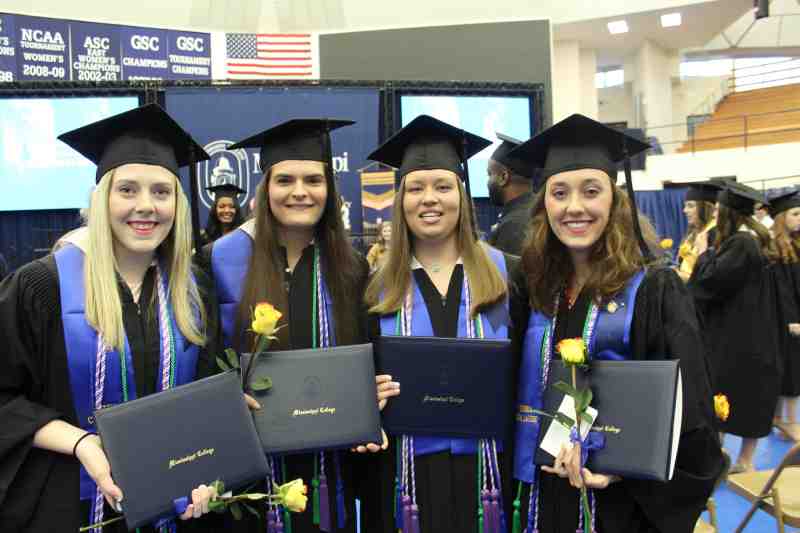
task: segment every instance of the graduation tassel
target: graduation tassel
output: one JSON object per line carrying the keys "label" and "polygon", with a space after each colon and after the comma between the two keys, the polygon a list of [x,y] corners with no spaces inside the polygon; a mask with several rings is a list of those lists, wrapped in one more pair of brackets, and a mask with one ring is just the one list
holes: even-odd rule
{"label": "graduation tassel", "polygon": [[276,521],[276,513],[274,508],[268,512],[267,531],[269,533],[275,533]]}
{"label": "graduation tassel", "polygon": [[492,522],[491,517],[491,513],[489,499],[489,491],[485,489],[481,491],[481,503],[483,518],[482,520],[484,525],[483,529],[484,533],[494,533],[491,526]]}
{"label": "graduation tassel", "polygon": [[482,464],[483,460],[483,455],[480,440],[478,446],[480,451],[477,455],[477,496],[476,500],[478,509],[477,513],[478,521],[478,533],[484,533],[484,515],[481,500],[481,492],[483,476]]}
{"label": "graduation tassel", "polygon": [[334,452],[334,460],[337,479],[336,483],[337,519],[337,523],[338,529],[344,529],[346,524],[347,518],[346,509],[344,499],[344,489],[340,464],[340,460],[338,452]]}
{"label": "graduation tassel", "polygon": [[314,459],[314,476],[312,479],[313,494],[312,492],[312,521],[314,525],[319,525],[320,521],[320,507],[319,486],[318,459],[315,454]]}
{"label": "graduation tassel", "polygon": [[521,504],[522,484],[521,480],[518,485],[518,489],[516,498],[513,502],[513,506],[512,529],[512,533],[522,533],[521,528],[521,515],[520,508]]}
{"label": "graduation tassel", "polygon": [[411,519],[411,533],[420,533],[419,518],[419,512],[417,504],[412,503],[410,507]]}
{"label": "graduation tassel", "polygon": [[320,531],[331,532],[330,504],[328,486],[325,470],[325,463],[324,452],[320,452],[319,495],[319,527]]}
{"label": "graduation tassel", "polygon": [[404,524],[403,533],[412,533],[411,505],[411,497],[407,495],[402,496],[403,512],[403,526]]}

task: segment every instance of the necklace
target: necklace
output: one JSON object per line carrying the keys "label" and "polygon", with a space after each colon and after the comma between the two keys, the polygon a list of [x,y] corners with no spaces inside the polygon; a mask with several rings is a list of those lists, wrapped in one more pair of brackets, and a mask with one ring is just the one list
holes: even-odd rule
{"label": "necklace", "polygon": [[433,273],[438,273],[441,271],[442,267],[440,263],[433,263],[430,268]]}

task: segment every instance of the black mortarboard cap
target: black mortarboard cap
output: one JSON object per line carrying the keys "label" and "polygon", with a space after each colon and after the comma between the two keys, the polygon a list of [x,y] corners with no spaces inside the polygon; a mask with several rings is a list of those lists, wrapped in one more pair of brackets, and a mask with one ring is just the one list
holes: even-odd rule
{"label": "black mortarboard cap", "polygon": [[222,184],[206,187],[206,190],[213,194],[215,197],[215,199],[221,197],[230,197],[236,199],[240,195],[246,193],[243,189],[234,184],[225,183],[227,184]]}
{"label": "black mortarboard cap", "polygon": [[61,135],[57,137],[97,165],[96,178],[97,182],[109,171],[122,165],[134,163],[158,165],[178,175],[180,167],[211,158],[195,140],[157,104],[150,104],[89,124]]}
{"label": "black mortarboard cap", "polygon": [[775,217],[781,213],[800,206],[800,195],[797,190],[792,190],[792,191],[778,195],[769,199],[769,211],[771,216]]}
{"label": "black mortarboard cap", "polygon": [[716,203],[718,193],[722,185],[718,182],[703,182],[701,183],[693,183],[689,184],[685,199],[687,201],[699,201],[712,203]]}
{"label": "black mortarboard cap", "polygon": [[587,168],[603,170],[611,177],[612,182],[616,183],[617,163],[648,149],[650,145],[613,128],[579,114],[574,114],[530,139],[511,151],[509,155],[529,162],[535,166],[543,169],[543,179],[547,179],[557,173]]}
{"label": "black mortarboard cap", "polygon": [[288,160],[318,161],[329,164],[330,131],[356,123],[354,121],[322,118],[291,119],[238,142],[228,147],[228,150],[251,147],[260,148],[260,167],[263,173],[277,163]]}
{"label": "black mortarboard cap", "polygon": [[492,144],[488,140],[458,128],[427,115],[420,115],[399,131],[369,155],[368,159],[380,162],[399,169],[395,179],[398,187],[403,177],[412,171],[440,169],[455,172],[468,186],[466,164],[468,159]]}
{"label": "black mortarboard cap", "polygon": [[717,196],[717,200],[720,204],[747,215],[752,215],[756,203],[770,204],[766,200],[763,193],[746,185],[736,182],[724,182],[720,191]]}
{"label": "black mortarboard cap", "polygon": [[528,178],[533,178],[534,172],[534,168],[529,162],[515,157],[509,156],[510,152],[522,143],[522,141],[501,133],[497,132],[496,135],[498,139],[502,141],[499,147],[493,153],[491,158],[509,169],[516,174]]}

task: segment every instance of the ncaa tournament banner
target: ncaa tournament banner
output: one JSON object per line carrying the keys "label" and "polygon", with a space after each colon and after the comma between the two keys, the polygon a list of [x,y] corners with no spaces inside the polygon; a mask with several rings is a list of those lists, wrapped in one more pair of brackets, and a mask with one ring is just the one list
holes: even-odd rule
{"label": "ncaa tournament banner", "polygon": [[[333,162],[344,204],[341,215],[347,227],[355,234],[363,233],[360,176],[359,170],[368,164],[366,157],[378,144],[379,98],[377,89],[357,88],[298,88],[287,89],[259,88],[166,88],[166,110],[213,156],[210,161],[198,163],[198,181],[200,220],[201,227],[205,227],[208,211],[214,200],[204,188],[223,183],[235,183],[247,192],[239,198],[241,205],[247,205],[254,195],[256,186],[263,177],[258,165],[259,149],[228,151],[225,147],[237,141],[293,118],[325,118],[354,120],[357,124],[332,131]],[[185,169],[181,173],[185,191],[189,192],[188,173]]]}
{"label": "ncaa tournament banner", "polygon": [[212,72],[211,33],[137,27],[5,14],[0,12],[0,83],[20,80],[109,82],[127,80],[195,79],[200,80],[211,79]]}
{"label": "ncaa tournament banner", "polygon": [[14,18],[13,16],[0,13],[0,83],[7,82],[12,82],[16,80],[16,56],[15,41],[14,37],[15,33]]}

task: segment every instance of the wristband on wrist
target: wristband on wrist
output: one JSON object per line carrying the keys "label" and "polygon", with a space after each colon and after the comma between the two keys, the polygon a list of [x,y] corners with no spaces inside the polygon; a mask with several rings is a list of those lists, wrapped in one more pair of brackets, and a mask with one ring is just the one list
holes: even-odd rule
{"label": "wristband on wrist", "polygon": [[96,434],[92,432],[87,432],[79,438],[76,442],[73,447],[72,454],[75,458],[78,445],[86,438],[92,435]]}

